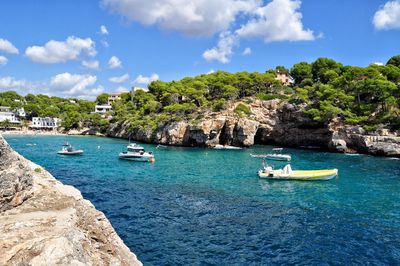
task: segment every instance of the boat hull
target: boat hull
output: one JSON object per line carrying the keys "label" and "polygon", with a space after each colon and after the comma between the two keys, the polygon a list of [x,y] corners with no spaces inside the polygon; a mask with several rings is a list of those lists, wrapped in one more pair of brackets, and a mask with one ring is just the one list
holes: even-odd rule
{"label": "boat hull", "polygon": [[73,155],[71,156],[76,155],[81,155],[83,154],[83,150],[78,150],[70,152],[65,151],[61,151],[57,152],[59,155]]}
{"label": "boat hull", "polygon": [[282,161],[291,161],[291,157],[290,155],[280,156],[276,156],[265,154],[252,154],[249,156],[256,158],[261,158],[269,160]]}
{"label": "boat hull", "polygon": [[264,179],[279,180],[291,180],[308,181],[329,180],[335,178],[338,174],[338,170],[336,169],[327,169],[325,170],[300,170],[294,171],[290,174],[284,174],[278,171],[278,172],[273,171],[275,172],[272,174],[270,174],[264,173],[261,169],[258,173],[259,177]]}
{"label": "boat hull", "polygon": [[148,156],[134,155],[120,154],[119,157],[119,159],[132,161],[145,162],[149,162],[154,161],[154,156]]}

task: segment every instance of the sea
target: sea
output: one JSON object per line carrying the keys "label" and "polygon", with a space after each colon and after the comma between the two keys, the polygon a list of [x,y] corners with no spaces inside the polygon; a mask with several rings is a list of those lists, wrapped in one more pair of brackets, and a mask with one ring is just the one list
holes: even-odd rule
{"label": "sea", "polygon": [[[119,139],[81,136],[25,136],[7,135],[6,140],[20,154],[42,166],[63,183],[74,186],[101,211],[106,215],[121,238],[145,265],[400,265],[400,160],[393,158],[328,153],[323,151],[285,148],[282,152],[292,154],[292,169],[339,169],[338,177],[329,181],[272,181],[258,179],[257,172],[262,166],[262,159],[254,158],[249,155],[270,152],[273,146],[256,146],[240,150],[220,150],[151,145],[143,144],[146,150],[153,151],[156,159],[155,163],[132,162],[118,159],[118,154],[126,148],[128,141]],[[85,152],[82,156],[61,156],[56,153],[66,141]],[[273,162],[275,168],[285,166],[284,162]]]}

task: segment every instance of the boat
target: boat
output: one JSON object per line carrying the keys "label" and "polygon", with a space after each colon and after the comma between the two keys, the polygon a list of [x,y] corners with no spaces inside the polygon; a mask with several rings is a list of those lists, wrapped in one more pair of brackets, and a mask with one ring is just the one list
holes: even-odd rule
{"label": "boat", "polygon": [[60,151],[56,152],[61,155],[79,155],[83,154],[84,151],[82,150],[75,149],[72,145],[67,142],[62,145],[62,149]]}
{"label": "boat", "polygon": [[264,179],[279,180],[293,180],[306,181],[329,180],[335,178],[338,174],[338,169],[313,170],[292,170],[290,164],[287,164],[283,169],[279,169],[275,170],[270,166],[265,166],[261,169],[258,172],[259,177]]}
{"label": "boat", "polygon": [[156,149],[163,148],[167,148],[169,147],[164,145],[158,144],[156,147]]}
{"label": "boat", "polygon": [[262,158],[271,160],[286,161],[291,161],[291,155],[285,154],[278,154],[274,153],[272,154],[250,154],[251,157],[258,158]]}
{"label": "boat", "polygon": [[149,162],[153,162],[155,161],[154,154],[151,152],[147,152],[143,147],[136,144],[137,143],[132,143],[127,146],[127,151],[122,152],[119,154],[119,158],[121,159],[134,161]]}
{"label": "boat", "polygon": [[220,149],[235,150],[240,150],[243,148],[234,146],[226,145],[216,144],[218,145],[215,145],[214,149]]}

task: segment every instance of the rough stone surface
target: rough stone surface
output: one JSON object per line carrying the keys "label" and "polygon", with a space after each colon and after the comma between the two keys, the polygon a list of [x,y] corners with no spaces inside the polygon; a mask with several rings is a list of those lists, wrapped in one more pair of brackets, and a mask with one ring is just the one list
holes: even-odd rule
{"label": "rough stone surface", "polygon": [[11,149],[0,135],[0,265],[141,265],[137,258],[121,240],[103,213],[95,209],[89,201],[83,199],[80,192],[73,187],[64,185],[58,181],[42,168],[19,155]]}
{"label": "rough stone surface", "polygon": [[304,112],[305,105],[296,105],[282,102],[278,100],[263,101],[252,98],[250,102],[251,115],[242,117],[235,113],[234,109],[241,102],[230,103],[227,109],[217,113],[213,112],[203,114],[203,118],[197,122],[182,121],[160,124],[154,133],[152,129],[129,131],[129,123],[115,124],[111,125],[107,133],[108,136],[125,138],[150,143],[185,146],[213,147],[218,144],[240,146],[250,146],[254,144],[273,144],[292,147],[315,148],[327,149],[333,152],[356,152],[377,155],[400,157],[400,138],[396,132],[392,133],[385,129],[379,129],[374,136],[367,135],[361,127],[345,125],[340,120],[334,120],[329,123],[321,124],[311,120]]}

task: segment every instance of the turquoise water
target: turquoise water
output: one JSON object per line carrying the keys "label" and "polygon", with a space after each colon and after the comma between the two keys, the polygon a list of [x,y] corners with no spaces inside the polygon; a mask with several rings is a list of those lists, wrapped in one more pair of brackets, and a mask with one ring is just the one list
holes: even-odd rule
{"label": "turquoise water", "polygon": [[[99,209],[105,213],[123,240],[138,256],[145,265],[185,265],[189,264],[206,265],[255,265],[288,264],[316,265],[333,264],[349,265],[354,264],[398,264],[400,260],[400,160],[367,156],[354,156],[304,150],[287,149],[292,155],[293,160],[292,167],[310,169],[339,168],[339,176],[336,180],[315,182],[271,181],[259,180],[255,173],[261,166],[261,159],[249,157],[249,153],[260,153],[272,148],[267,146],[259,146],[241,151],[214,150],[171,147],[157,150],[154,145],[144,145],[146,149],[154,151],[157,161],[153,164],[118,160],[118,154],[128,142],[123,140],[91,137],[74,137],[6,136],[10,145],[27,158],[43,166],[62,182],[75,186]],[[56,152],[64,141],[70,141],[75,147],[85,149],[85,156],[73,157],[58,156]],[[26,146],[33,142],[37,146]]]}

